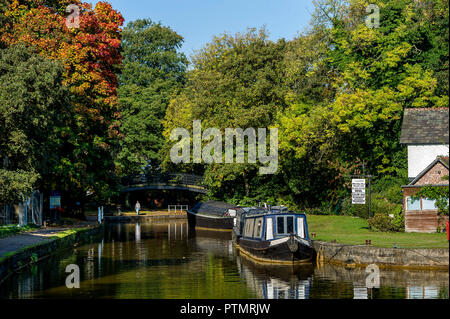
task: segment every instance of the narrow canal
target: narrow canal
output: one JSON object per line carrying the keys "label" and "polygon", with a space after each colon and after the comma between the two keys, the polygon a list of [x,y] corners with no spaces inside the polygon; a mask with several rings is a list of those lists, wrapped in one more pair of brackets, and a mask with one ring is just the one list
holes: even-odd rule
{"label": "narrow canal", "polygon": [[[58,254],[20,273],[10,277],[0,285],[0,298],[97,298],[192,299],[289,298],[305,299],[340,298],[396,299],[417,298],[435,299],[449,297],[449,273],[436,271],[380,270],[380,288],[366,288],[367,275],[364,269],[350,269],[329,265],[318,266],[284,267],[257,266],[243,256],[239,256],[232,245],[230,233],[226,233],[189,230],[186,220],[179,221],[155,221],[137,224],[107,224],[104,236],[93,243],[80,246]],[[79,265],[81,281],[79,289],[68,289],[65,284],[67,275],[66,267],[71,264]]]}

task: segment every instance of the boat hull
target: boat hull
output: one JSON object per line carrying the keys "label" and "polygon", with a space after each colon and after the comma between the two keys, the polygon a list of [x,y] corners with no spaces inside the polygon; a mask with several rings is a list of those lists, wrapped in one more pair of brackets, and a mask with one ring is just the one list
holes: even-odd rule
{"label": "boat hull", "polygon": [[234,224],[234,217],[225,217],[209,216],[195,213],[188,211],[188,221],[190,226],[201,229],[219,230],[228,231],[232,231]]}
{"label": "boat hull", "polygon": [[258,241],[246,239],[247,238],[235,238],[234,242],[241,253],[257,262],[275,264],[297,264],[308,263],[312,261],[313,254],[313,250],[310,246],[304,245],[300,242],[297,241],[297,249],[293,250],[289,243],[289,238],[287,238],[272,242],[268,241]]}

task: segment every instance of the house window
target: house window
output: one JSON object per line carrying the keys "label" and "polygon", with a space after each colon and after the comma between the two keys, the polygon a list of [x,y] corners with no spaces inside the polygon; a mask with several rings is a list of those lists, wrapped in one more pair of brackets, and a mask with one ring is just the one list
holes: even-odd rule
{"label": "house window", "polygon": [[435,210],[437,209],[436,204],[436,200],[428,199],[426,198],[422,198],[422,209],[425,210]]}
{"label": "house window", "polygon": [[411,197],[407,197],[406,200],[406,210],[409,211],[421,210],[420,207],[420,199],[413,198]]}

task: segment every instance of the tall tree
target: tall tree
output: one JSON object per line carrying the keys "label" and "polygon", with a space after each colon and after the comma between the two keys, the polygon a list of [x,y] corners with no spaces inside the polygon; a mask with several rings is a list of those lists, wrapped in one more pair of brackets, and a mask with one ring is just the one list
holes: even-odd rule
{"label": "tall tree", "polygon": [[[30,1],[11,1],[6,12],[11,21],[1,27],[2,39],[8,46],[23,42],[41,55],[63,62],[64,67],[64,83],[71,93],[70,112],[72,119],[62,130],[63,156],[56,166],[56,171],[49,182],[48,187],[62,189],[65,193],[66,204],[76,201],[83,201],[88,191],[99,199],[108,196],[113,189],[115,169],[113,161],[113,155],[117,146],[118,128],[120,116],[117,107],[117,88],[118,82],[116,76],[122,59],[119,52],[120,42],[120,27],[123,22],[122,16],[112,9],[111,5],[105,2],[99,2],[93,11],[90,5],[78,1],[66,0],[34,0]],[[80,10],[79,27],[68,27],[66,9],[69,4],[79,5]]]}
{"label": "tall tree", "polygon": [[[275,123],[278,112],[282,111],[285,105],[284,94],[282,64],[287,43],[283,39],[275,43],[269,40],[266,29],[250,29],[247,33],[232,35],[225,34],[216,38],[193,57],[193,69],[189,72],[187,85],[179,95],[171,101],[164,123],[165,127],[165,136],[168,142],[165,146],[165,168],[174,169],[168,154],[173,142],[169,141],[170,134],[174,128],[185,128],[192,131],[193,120],[201,120],[203,128],[218,128],[224,134],[225,128],[269,128]],[[224,197],[231,198],[235,195],[251,196],[252,184],[259,185],[270,179],[263,176],[258,180],[258,164],[219,164],[207,165],[203,163],[191,165],[178,165],[177,169],[184,169],[200,173],[205,172],[205,177],[212,194]]]}
{"label": "tall tree", "polygon": [[[436,59],[448,60],[448,56],[441,50],[434,33],[430,31],[430,25],[434,25],[434,18],[432,14],[426,16],[422,7],[418,6],[416,1],[404,0],[386,0],[374,1],[380,8],[379,27],[372,28],[365,22],[367,1],[359,0],[344,1],[334,0],[319,1],[313,24],[313,33],[321,34],[326,47],[325,53],[317,56],[316,66],[324,64],[328,70],[332,92],[331,99],[324,99],[316,106],[299,104],[295,99],[285,114],[280,117],[282,151],[293,151],[297,159],[313,158],[316,166],[327,168],[332,172],[335,167],[345,168],[359,159],[367,161],[371,173],[401,175],[405,172],[404,166],[397,166],[395,162],[404,155],[399,139],[403,109],[407,107],[433,107],[448,106],[448,94],[440,94],[446,87],[439,87],[435,71],[432,66]],[[344,178],[334,185],[344,185]],[[309,72],[315,68],[308,67],[304,72]],[[298,93],[294,91],[294,96],[298,99]],[[338,166],[329,164],[337,161]],[[299,65],[301,60],[293,62]]]}
{"label": "tall tree", "polygon": [[63,68],[61,64],[47,59],[34,53],[23,45],[0,50],[0,160],[0,203],[17,203],[25,197],[42,182],[42,177],[52,173],[54,165],[58,163],[59,144],[58,128],[62,127],[68,114],[67,110],[69,101],[67,89],[63,85]]}
{"label": "tall tree", "polygon": [[164,117],[172,94],[183,85],[188,61],[184,54],[178,51],[182,47],[183,38],[168,27],[164,27],[159,23],[155,23],[148,19],[143,19],[128,23],[122,34],[123,66],[118,93],[122,118],[121,128],[124,138],[121,143],[121,148],[116,161],[122,174],[140,173],[144,167],[158,168],[160,162],[158,154],[164,143],[164,139],[162,135],[163,130],[161,121]]}

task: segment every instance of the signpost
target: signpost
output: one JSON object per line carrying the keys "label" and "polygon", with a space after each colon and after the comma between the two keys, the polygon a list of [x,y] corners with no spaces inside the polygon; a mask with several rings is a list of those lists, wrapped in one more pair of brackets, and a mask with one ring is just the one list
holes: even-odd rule
{"label": "signpost", "polygon": [[50,194],[50,210],[54,209],[61,208],[61,193],[58,191],[51,191]]}
{"label": "signpost", "polygon": [[348,177],[352,178],[352,204],[360,204],[362,205],[366,204],[366,194],[365,190],[366,186],[366,177],[368,180],[368,203],[369,217],[371,217],[371,179],[375,176],[371,175],[351,175]]}
{"label": "signpost", "polygon": [[61,192],[59,191],[51,191],[50,194],[50,204],[49,202],[51,217],[49,218],[53,218],[54,216],[55,221],[58,221],[59,219],[58,209],[62,208],[61,207]]}
{"label": "signpost", "polygon": [[366,203],[366,194],[365,190],[366,186],[366,182],[365,179],[352,179],[352,204],[360,204],[365,205]]}

